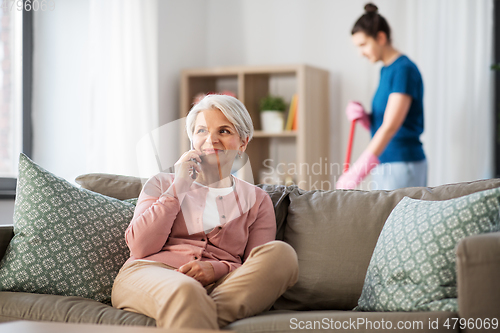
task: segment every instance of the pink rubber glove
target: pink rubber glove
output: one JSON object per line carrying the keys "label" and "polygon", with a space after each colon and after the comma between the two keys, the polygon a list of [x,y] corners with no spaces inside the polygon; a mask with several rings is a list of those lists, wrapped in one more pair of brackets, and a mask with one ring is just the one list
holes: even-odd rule
{"label": "pink rubber glove", "polygon": [[359,102],[351,101],[347,104],[346,111],[345,111],[348,119],[352,122],[353,120],[357,120],[365,129],[370,130],[370,120],[369,116],[365,111],[363,107]]}
{"label": "pink rubber glove", "polygon": [[336,184],[336,189],[354,189],[368,174],[372,169],[380,163],[378,157],[369,151],[365,150],[352,167],[340,177]]}

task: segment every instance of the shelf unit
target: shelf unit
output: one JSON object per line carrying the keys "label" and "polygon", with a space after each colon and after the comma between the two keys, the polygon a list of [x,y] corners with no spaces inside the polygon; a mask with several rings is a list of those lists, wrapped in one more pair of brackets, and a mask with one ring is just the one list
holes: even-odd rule
{"label": "shelf unit", "polygon": [[[219,92],[225,90],[233,91],[239,100],[243,102],[249,112],[254,124],[254,137],[247,147],[248,163],[238,171],[238,177],[255,184],[259,183],[261,172],[269,174],[273,171],[280,174],[289,173],[295,184],[304,189],[319,188],[318,182],[330,180],[326,170],[319,173],[312,170],[313,164],[328,162],[329,122],[328,71],[303,64],[298,65],[266,66],[242,66],[187,69],[182,71],[181,77],[180,106],[180,118],[185,118],[190,109],[194,98],[198,93]],[[298,125],[296,131],[284,131],[280,133],[267,133],[261,130],[259,107],[260,99],[270,94],[283,96],[288,104],[293,94],[298,94]],[[180,148],[182,152],[189,150],[189,141],[184,129],[180,129]]]}

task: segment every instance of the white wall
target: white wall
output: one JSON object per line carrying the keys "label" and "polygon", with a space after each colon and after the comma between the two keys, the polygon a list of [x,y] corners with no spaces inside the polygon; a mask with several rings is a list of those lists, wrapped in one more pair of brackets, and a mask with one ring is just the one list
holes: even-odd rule
{"label": "white wall", "polygon": [[[272,64],[305,63],[323,68],[330,72],[330,120],[332,130],[330,134],[330,160],[342,161],[346,150],[349,124],[344,114],[344,109],[349,100],[359,100],[369,111],[379,78],[380,64],[374,66],[361,56],[351,42],[350,30],[358,17],[363,13],[366,0],[238,0],[210,0],[205,2],[205,24],[200,24],[197,37],[204,36],[206,42],[193,47],[192,52],[201,52],[205,55],[194,66],[259,65]],[[414,33],[432,26],[440,31],[441,44],[450,46],[458,31],[464,33],[464,29],[476,35],[482,30],[453,17],[455,5],[471,10],[480,10],[489,0],[476,1],[463,0],[458,3],[443,0],[426,2],[391,0],[377,0],[377,5],[381,14],[387,19],[392,29],[394,46],[415,61],[420,68],[426,89],[425,98],[426,128],[422,139],[429,162],[429,186],[446,183],[472,180],[492,177],[493,173],[491,144],[477,143],[484,147],[475,162],[462,163],[475,149],[463,142],[473,138],[464,138],[462,133],[466,133],[458,125],[443,138],[442,120],[438,125],[436,114],[440,112],[439,106],[442,89],[451,89],[446,80],[432,83],[428,78],[435,77],[436,66],[432,61],[438,51],[433,44],[421,39],[430,35]],[[352,160],[356,160],[371,139],[368,133],[358,126],[356,132]],[[467,105],[467,117],[474,117],[477,108],[482,107],[472,97],[462,93],[460,104]],[[187,32],[165,21],[164,26],[176,31],[175,40],[190,39],[193,33],[192,27],[187,27]],[[489,139],[492,130],[487,119],[483,121],[484,129],[480,141]],[[178,108],[167,108],[164,103],[160,112],[168,114],[177,113]],[[167,51],[170,41],[160,38],[160,46]],[[439,22],[427,22],[432,18],[441,20],[445,14],[446,28]],[[180,1],[166,1],[173,7],[179,6]],[[183,27],[189,26],[192,21],[189,17],[184,17],[187,22]],[[170,74],[177,77],[173,63]],[[198,14],[197,6],[192,5],[194,15]],[[341,121],[340,131],[333,130],[336,126]],[[418,35],[420,39],[416,42],[413,38]],[[488,70],[488,65],[479,70]],[[367,188],[367,180],[362,188]],[[175,105],[172,100],[168,106]]]}
{"label": "white wall", "polygon": [[[330,137],[324,139],[330,141],[330,161],[343,162],[348,133],[348,123],[343,114],[343,109],[349,100],[358,100],[369,106],[378,78],[378,67],[370,66],[367,61],[359,56],[351,41],[350,31],[354,22],[362,12],[365,1],[336,1],[326,0],[314,1],[314,5],[305,0],[293,1],[280,0],[274,1],[256,0],[258,1],[243,1],[243,31],[244,63],[249,65],[262,64],[305,63],[326,69],[330,72],[330,128],[332,129]],[[358,127],[353,150],[353,160],[362,152],[369,140],[369,134]],[[224,13],[225,1],[214,1],[214,5],[219,7],[217,11]],[[216,55],[211,55],[212,65],[219,65]],[[393,6],[399,7],[400,2],[392,1]],[[330,175],[333,181],[338,175]],[[383,11],[383,3],[378,6]],[[343,126],[335,125],[342,121]],[[341,128],[340,133],[333,130]]]}
{"label": "white wall", "polygon": [[[331,128],[341,128],[340,132],[332,131],[330,137],[324,139],[330,141],[330,161],[342,162],[346,151],[349,124],[342,111],[350,100],[360,100],[369,110],[372,97],[378,84],[380,65],[373,66],[365,59],[360,56],[351,41],[350,31],[355,21],[363,12],[365,0],[344,1],[340,0],[271,0],[213,0],[205,1],[203,7],[198,2],[190,1],[190,10],[186,16],[186,1],[161,1],[160,12],[160,22],[163,15],[167,18],[160,25],[160,53],[165,55],[159,59],[168,59],[170,54],[173,60],[161,65],[169,68],[160,74],[161,80],[173,84],[164,90],[167,97],[175,90],[174,99],[164,99],[160,106],[161,120],[165,121],[176,117],[178,110],[178,94],[179,72],[182,68],[210,66],[289,64],[304,63],[325,69],[330,72],[330,116]],[[394,30],[395,47],[399,47],[398,35],[405,35],[405,2],[396,0],[376,1],[380,12],[387,18]],[[369,142],[369,133],[358,127],[356,133],[352,156],[352,162],[359,156]],[[171,12],[175,8],[176,12],[175,19],[169,20]],[[164,30],[171,30],[172,34],[161,36]],[[182,59],[176,59],[175,54],[183,53]],[[201,8],[203,19],[197,20]],[[191,56],[190,52],[197,54],[198,58]],[[330,175],[332,180],[339,175]],[[343,126],[336,126],[337,122],[341,122]],[[184,22],[179,29],[179,21]]]}
{"label": "white wall", "polygon": [[[202,0],[193,0],[187,1],[178,0],[174,1],[159,1],[158,21],[159,83],[159,124],[163,125],[178,119],[180,107],[179,101],[180,91],[180,70],[184,68],[208,66],[206,53],[207,45],[206,31],[208,18],[206,14],[209,2]],[[167,144],[179,136],[176,130],[175,133],[169,133],[171,137],[163,137],[161,142],[165,142],[163,153],[176,161],[175,157],[179,156],[178,145]]]}
{"label": "white wall", "polygon": [[[355,21],[363,12],[364,0],[159,0],[158,12],[159,124],[163,125],[178,119],[180,71],[184,68],[212,66],[305,63],[323,68],[330,72],[330,119],[332,129],[337,122],[342,122],[341,131],[330,134],[331,158],[338,161],[344,158],[349,125],[342,111],[349,100],[359,100],[368,108],[378,83],[380,65],[373,66],[360,56],[351,42],[350,31]],[[70,181],[80,174],[86,173],[84,137],[93,133],[85,133],[82,124],[85,112],[81,91],[85,85],[85,77],[89,23],[89,0],[58,0],[54,12],[36,12],[34,16],[34,82],[33,86],[34,160],[50,171]],[[409,26],[414,15],[409,1],[391,0],[377,0],[376,5],[392,26],[394,45],[413,59],[409,41],[403,39],[413,27]],[[369,142],[369,134],[358,126],[352,159],[356,159]],[[171,134],[165,139],[167,154],[175,161],[180,153],[174,141],[178,133]],[[13,201],[3,201],[0,210],[0,221],[11,217]],[[471,180],[456,176],[452,181]],[[421,68],[425,83],[425,68]],[[424,141],[424,148],[432,143]],[[440,183],[438,179],[430,186]],[[483,177],[492,176],[486,172]]]}
{"label": "white wall", "polygon": [[[331,159],[340,162],[345,154],[349,125],[344,115],[344,109],[349,100],[359,100],[370,110],[371,100],[378,83],[380,65],[373,66],[360,56],[351,42],[350,30],[355,21],[362,13],[366,0],[188,0],[159,0],[158,12],[159,124],[163,125],[178,119],[180,71],[184,68],[212,66],[305,63],[323,68],[330,72],[330,118],[332,130],[341,121],[340,131],[332,131],[330,137]],[[35,13],[34,79],[33,117],[34,121],[34,160],[51,171],[71,181],[79,174],[85,173],[84,137],[93,133],[84,133],[82,124],[84,111],[81,90],[84,83],[85,61],[88,47],[89,5],[88,0],[60,0],[54,12],[39,12]],[[377,5],[392,27],[394,45],[411,58],[418,57],[413,52],[415,42],[403,39],[416,29],[410,25],[415,14],[412,10],[413,1],[377,0]],[[359,126],[356,132],[352,159],[356,159],[366,146],[370,135]],[[171,160],[176,160],[180,153],[175,143],[176,133],[170,133],[163,141]],[[450,181],[464,181],[476,177],[473,172],[458,173]],[[442,180],[436,177],[429,185],[441,184]],[[422,65],[421,70],[425,81],[427,68]],[[424,148],[431,145],[423,134]],[[481,177],[492,176],[486,171]],[[432,163],[441,163],[436,158]],[[492,170],[489,165],[484,169]]]}
{"label": "white wall", "polygon": [[[378,66],[372,66],[364,59],[359,56],[350,39],[350,30],[355,20],[361,13],[365,1],[349,1],[315,0],[314,5],[308,0],[239,0],[160,0],[158,13],[159,91],[159,123],[165,124],[178,118],[180,69],[192,67],[297,63],[306,63],[330,70],[331,113],[330,118],[332,122],[343,121],[342,132],[330,135],[331,155],[335,161],[341,159],[344,154],[348,125],[342,110],[349,100],[356,99],[369,106],[378,81]],[[58,1],[54,12],[36,12],[34,19],[35,40],[34,49],[34,85],[33,108],[34,136],[34,160],[47,169],[70,181],[80,174],[85,173],[85,159],[84,136],[92,133],[83,133],[84,105],[81,92],[84,86],[88,40],[89,18],[89,5],[87,0]],[[398,33],[404,25],[404,2],[393,0],[377,1],[380,10],[394,27],[396,44]],[[359,156],[369,139],[368,133],[358,129],[352,158]],[[176,145],[166,153],[179,156]]]}

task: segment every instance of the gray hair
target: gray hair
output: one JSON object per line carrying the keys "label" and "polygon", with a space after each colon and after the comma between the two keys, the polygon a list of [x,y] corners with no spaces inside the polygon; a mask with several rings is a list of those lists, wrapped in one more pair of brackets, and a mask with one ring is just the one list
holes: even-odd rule
{"label": "gray hair", "polygon": [[197,115],[202,111],[216,109],[221,111],[232,124],[235,128],[240,138],[245,141],[248,136],[249,141],[252,139],[254,130],[252,120],[246,108],[243,103],[234,97],[227,95],[210,94],[206,96],[199,102],[192,107],[187,116],[186,123],[186,131],[191,142],[192,140],[192,136],[194,132]]}

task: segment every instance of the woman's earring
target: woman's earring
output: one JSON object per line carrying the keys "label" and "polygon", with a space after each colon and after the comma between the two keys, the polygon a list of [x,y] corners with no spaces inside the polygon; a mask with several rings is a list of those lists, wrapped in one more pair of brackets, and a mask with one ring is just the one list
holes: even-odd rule
{"label": "woman's earring", "polygon": [[240,152],[239,151],[238,155],[241,160],[242,157],[242,153]]}

